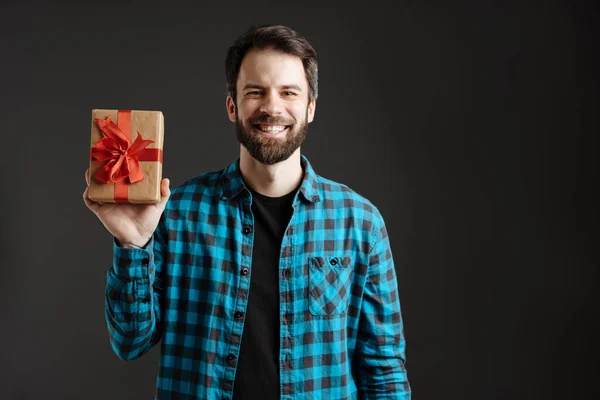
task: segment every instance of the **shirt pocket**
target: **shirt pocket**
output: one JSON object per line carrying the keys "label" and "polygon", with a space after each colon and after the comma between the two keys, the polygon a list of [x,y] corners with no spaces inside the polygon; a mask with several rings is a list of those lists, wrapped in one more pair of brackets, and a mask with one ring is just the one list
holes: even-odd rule
{"label": "shirt pocket", "polygon": [[319,256],[310,256],[308,260],[309,266],[309,291],[308,295],[309,311],[314,315],[337,315],[346,313],[348,305],[348,301],[353,269],[351,266],[351,257],[345,256],[333,256],[329,257]]}

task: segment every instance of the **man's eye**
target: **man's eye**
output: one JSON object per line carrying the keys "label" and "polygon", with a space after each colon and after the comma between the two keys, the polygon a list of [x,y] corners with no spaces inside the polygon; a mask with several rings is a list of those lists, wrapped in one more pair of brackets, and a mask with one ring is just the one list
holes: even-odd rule
{"label": "man's eye", "polygon": [[247,92],[247,95],[260,95],[260,92],[258,91],[250,91],[252,92]]}
{"label": "man's eye", "polygon": [[285,91],[284,94],[286,96],[295,96],[296,94],[295,92],[287,91]]}

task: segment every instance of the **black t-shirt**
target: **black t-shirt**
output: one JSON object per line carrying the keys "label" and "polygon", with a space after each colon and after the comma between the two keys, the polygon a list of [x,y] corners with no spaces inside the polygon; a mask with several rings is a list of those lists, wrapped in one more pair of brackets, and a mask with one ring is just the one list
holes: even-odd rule
{"label": "black t-shirt", "polygon": [[252,271],[248,301],[234,386],[233,400],[257,399],[266,400],[276,400],[280,399],[279,362],[280,337],[279,314],[279,262],[281,245],[285,231],[292,215],[292,203],[297,189],[279,198],[268,197],[249,189],[252,194],[252,210],[254,217],[254,238]]}

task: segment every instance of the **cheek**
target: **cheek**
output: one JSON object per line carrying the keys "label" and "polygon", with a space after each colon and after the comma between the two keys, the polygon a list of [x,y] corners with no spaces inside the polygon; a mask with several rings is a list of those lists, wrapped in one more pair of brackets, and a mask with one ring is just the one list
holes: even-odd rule
{"label": "cheek", "polygon": [[258,113],[258,107],[256,104],[252,104],[252,103],[247,101],[245,102],[238,103],[237,114],[238,112],[238,118],[244,120]]}
{"label": "cheek", "polygon": [[306,105],[302,104],[299,104],[292,107],[288,108],[288,111],[291,116],[298,121],[302,121],[305,119],[306,115],[307,109]]}

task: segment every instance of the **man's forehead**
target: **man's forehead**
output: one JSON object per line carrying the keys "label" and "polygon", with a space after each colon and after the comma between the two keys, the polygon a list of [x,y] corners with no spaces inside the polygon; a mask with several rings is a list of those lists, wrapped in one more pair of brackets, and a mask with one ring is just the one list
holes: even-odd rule
{"label": "man's forehead", "polygon": [[245,56],[241,65],[237,84],[243,86],[249,83],[259,85],[263,84],[286,85],[295,85],[306,88],[307,84],[304,68],[301,59],[296,56],[275,51],[270,49],[265,50],[251,49]]}

